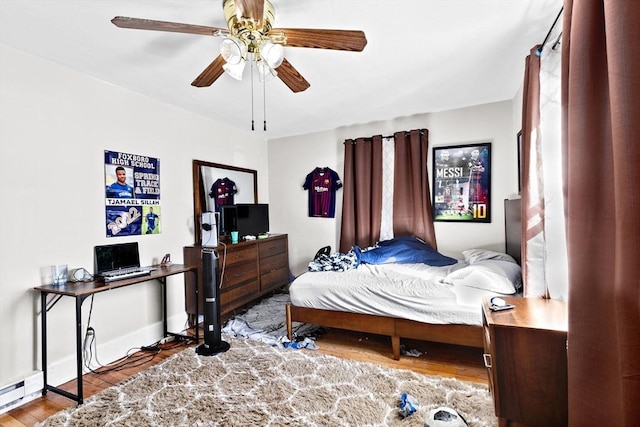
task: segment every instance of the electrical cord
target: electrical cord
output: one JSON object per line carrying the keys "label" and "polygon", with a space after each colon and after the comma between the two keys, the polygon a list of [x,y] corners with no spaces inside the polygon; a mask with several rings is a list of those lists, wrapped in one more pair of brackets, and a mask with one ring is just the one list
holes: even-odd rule
{"label": "electrical cord", "polygon": [[[95,374],[102,374],[106,373],[143,365],[150,362],[158,354],[163,350],[173,349],[178,347],[184,345],[184,340],[180,339],[174,340],[175,344],[167,343],[162,344],[160,340],[150,345],[130,348],[123,357],[108,364],[104,364],[99,361],[97,347],[97,338],[95,329],[90,326],[93,308],[94,296],[92,293],[85,335],[83,345],[83,359],[85,368],[89,371]],[[94,360],[98,368],[90,366]],[[181,332],[187,334],[188,328],[184,328]]]}
{"label": "electrical cord", "polygon": [[223,246],[223,263],[221,271],[219,288],[221,289],[224,282],[224,277],[225,273],[226,263],[227,245],[223,242],[220,242],[220,245]]}
{"label": "electrical cord", "polygon": [[87,369],[91,369],[90,367],[93,356],[92,353],[92,347],[94,346],[95,338],[95,330],[90,326],[94,300],[94,294],[91,295],[90,307],[87,322],[87,328],[85,333],[85,337],[83,345],[83,358],[84,364]]}
{"label": "electrical cord", "polygon": [[[153,360],[161,351],[174,349],[184,345],[184,341],[180,339],[172,342],[163,344],[159,341],[147,346],[135,347],[129,349],[124,356],[108,364],[102,364],[98,358],[96,342],[96,334],[94,328],[88,328],[85,338],[84,349],[85,367],[91,372],[99,375],[122,370],[124,369],[133,368],[147,364]],[[95,361],[98,366],[97,368],[91,367],[91,362],[95,355]]]}

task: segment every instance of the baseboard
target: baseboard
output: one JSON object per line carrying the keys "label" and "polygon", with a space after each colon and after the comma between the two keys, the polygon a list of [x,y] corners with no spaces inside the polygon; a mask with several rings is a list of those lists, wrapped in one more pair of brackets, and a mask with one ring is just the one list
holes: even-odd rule
{"label": "baseboard", "polygon": [[5,384],[0,385],[0,415],[8,411],[40,397],[43,389],[43,371],[34,371],[25,376],[14,381],[10,381]]}

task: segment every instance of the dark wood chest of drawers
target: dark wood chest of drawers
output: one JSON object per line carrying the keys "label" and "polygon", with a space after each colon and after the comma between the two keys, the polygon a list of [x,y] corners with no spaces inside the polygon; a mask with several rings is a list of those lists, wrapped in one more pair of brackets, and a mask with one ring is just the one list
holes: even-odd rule
{"label": "dark wood chest of drawers", "polygon": [[[220,313],[225,314],[257,299],[272,291],[289,284],[288,242],[287,235],[274,235],[268,238],[234,244],[219,245],[216,249],[219,255],[217,272],[218,284],[220,288]],[[186,312],[191,315],[195,314],[194,279],[189,276],[185,276],[185,292]],[[190,265],[194,264],[201,265],[201,259],[202,247],[198,245],[184,247],[184,263]],[[202,274],[199,274],[198,292],[202,296]],[[203,314],[203,303],[199,301],[198,313]]]}
{"label": "dark wood chest of drawers", "polygon": [[484,356],[489,378],[489,383],[500,426],[543,426],[547,427],[566,426],[568,422],[567,332],[568,319],[567,304],[561,301],[537,298],[503,297],[506,302],[516,307],[510,310],[492,312],[489,307],[490,303],[488,298],[483,303],[482,312],[483,316]]}

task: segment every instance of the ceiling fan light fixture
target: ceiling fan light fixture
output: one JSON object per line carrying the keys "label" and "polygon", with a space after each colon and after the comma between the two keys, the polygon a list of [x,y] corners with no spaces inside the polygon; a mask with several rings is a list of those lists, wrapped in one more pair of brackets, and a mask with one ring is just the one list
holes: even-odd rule
{"label": "ceiling fan light fixture", "polygon": [[[283,46],[350,51],[362,51],[367,43],[364,32],[357,30],[320,29],[310,28],[286,28],[274,29],[275,11],[271,0],[222,0],[223,11],[227,24],[227,28],[222,28],[122,16],[116,16],[111,21],[115,26],[122,28],[225,37],[219,47],[220,52],[190,85],[197,87],[209,87],[225,72],[240,80],[247,61],[253,69],[253,63],[264,63],[259,65],[262,71],[259,75],[265,79],[276,76],[294,93],[302,92],[310,87],[309,83],[284,57]],[[253,71],[251,81],[253,85]]]}
{"label": "ceiling fan light fixture", "polygon": [[284,59],[284,50],[282,45],[274,43],[268,40],[261,44],[259,49],[260,53],[260,57],[273,69],[278,68],[282,63]]}
{"label": "ceiling fan light fixture", "polygon": [[247,52],[247,46],[238,38],[229,36],[223,39],[220,45],[220,53],[223,58],[227,64],[235,65],[243,62]]}
{"label": "ceiling fan light fixture", "polygon": [[235,64],[227,63],[222,66],[223,70],[229,75],[235,79],[241,81],[243,73],[245,66],[245,61],[241,60],[240,62]]}
{"label": "ceiling fan light fixture", "polygon": [[258,77],[260,82],[265,82],[271,80],[277,76],[277,71],[273,68],[268,65],[264,60],[261,60],[256,62],[258,73]]}

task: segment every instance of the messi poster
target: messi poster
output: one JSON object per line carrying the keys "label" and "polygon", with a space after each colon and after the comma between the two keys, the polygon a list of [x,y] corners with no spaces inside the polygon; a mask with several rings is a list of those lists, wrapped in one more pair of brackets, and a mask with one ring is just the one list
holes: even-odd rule
{"label": "messi poster", "polygon": [[491,143],[475,143],[477,144],[436,147],[433,148],[433,204],[435,221],[472,222],[491,222],[490,188],[491,152]]}
{"label": "messi poster", "polygon": [[160,172],[160,163],[158,159],[134,154],[110,151],[104,151],[105,192],[105,216],[106,236],[111,237],[147,234],[157,234],[161,233]]}

